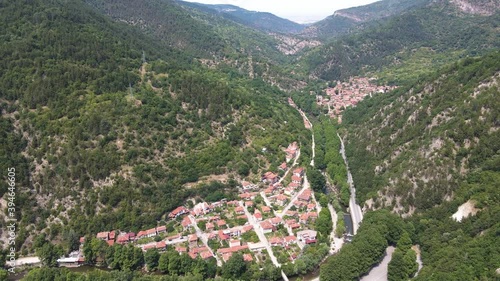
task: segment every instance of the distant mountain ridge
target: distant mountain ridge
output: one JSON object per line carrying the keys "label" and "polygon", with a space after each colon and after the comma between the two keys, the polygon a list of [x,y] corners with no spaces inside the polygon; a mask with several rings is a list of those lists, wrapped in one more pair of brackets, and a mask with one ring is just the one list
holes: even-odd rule
{"label": "distant mountain ridge", "polygon": [[176,1],[181,5],[182,5],[197,9],[206,13],[219,14],[225,18],[255,29],[265,32],[280,33],[292,33],[292,34],[301,32],[306,26],[277,16],[271,13],[265,12],[250,11],[233,5],[229,5],[221,4],[217,5],[204,4],[181,1]]}
{"label": "distant mountain ridge", "polygon": [[430,2],[430,0],[383,0],[367,5],[339,10],[332,15],[322,20],[311,25],[303,30],[301,34],[326,39],[342,35],[347,33],[351,30],[364,23],[400,14],[413,8],[422,6]]}

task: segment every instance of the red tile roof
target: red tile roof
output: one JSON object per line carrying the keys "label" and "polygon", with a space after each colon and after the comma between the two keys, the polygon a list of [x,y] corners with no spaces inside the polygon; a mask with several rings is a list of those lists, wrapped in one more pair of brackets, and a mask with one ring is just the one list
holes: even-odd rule
{"label": "red tile roof", "polygon": [[228,253],[232,253],[247,249],[248,249],[248,245],[241,245],[243,246],[238,246],[227,248],[221,248],[217,250],[217,253],[223,254]]}

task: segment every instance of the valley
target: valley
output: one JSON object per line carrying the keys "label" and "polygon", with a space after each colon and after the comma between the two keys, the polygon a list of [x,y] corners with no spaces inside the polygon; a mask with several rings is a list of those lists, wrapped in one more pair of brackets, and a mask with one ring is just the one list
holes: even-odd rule
{"label": "valley", "polygon": [[33,1],[0,3],[0,127],[0,170],[17,171],[0,182],[0,259],[6,265],[0,271],[0,280],[263,280],[497,280],[500,252],[499,144],[500,5],[498,0],[474,1],[384,0],[363,6],[339,10],[322,20],[305,26],[266,12],[255,12],[229,5],[212,5],[170,0],[104,0]]}

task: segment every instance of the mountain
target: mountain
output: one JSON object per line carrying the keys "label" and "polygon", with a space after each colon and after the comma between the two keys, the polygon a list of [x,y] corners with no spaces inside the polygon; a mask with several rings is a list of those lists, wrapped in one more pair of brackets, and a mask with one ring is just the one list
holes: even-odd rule
{"label": "mountain", "polygon": [[353,140],[348,152],[354,176],[357,181],[358,193],[362,202],[370,201],[369,206],[376,208],[389,206],[399,213],[410,214],[416,211],[428,209],[443,202],[447,198],[452,198],[456,189],[468,173],[485,166],[494,167],[498,160],[494,154],[499,151],[498,114],[498,89],[499,53],[496,52],[481,59],[465,59],[413,85],[396,90],[389,95],[370,98],[351,110],[346,111],[344,120],[349,132],[348,140]]}
{"label": "mountain", "polygon": [[[46,233],[49,240],[60,241],[70,230],[78,235],[93,234],[108,228],[138,230],[157,225],[164,215],[189,197],[234,197],[236,180],[242,177],[259,178],[262,170],[278,166],[284,153],[281,149],[294,140],[306,144],[310,141],[300,114],[287,105],[285,93],[257,78],[253,79],[237,71],[213,69],[192,58],[192,50],[210,50],[192,40],[189,44],[194,47],[184,53],[174,44],[170,47],[148,30],[122,22],[115,22],[83,1],[50,1],[10,2],[2,4],[0,26],[4,32],[0,43],[1,119],[1,168],[15,167],[17,184],[16,213],[20,230],[16,238],[17,249],[26,253],[33,252],[33,239],[41,233]],[[170,19],[173,26],[178,26],[191,16],[184,14]],[[7,181],[1,181],[0,188],[2,196],[7,192]],[[211,28],[197,25],[201,33],[209,34]],[[3,231],[1,238],[5,241],[7,232]],[[211,183],[212,179],[218,179],[221,183]],[[264,147],[269,154],[262,153]]]}
{"label": "mountain", "polygon": [[[491,15],[479,15],[466,13],[447,1],[437,1],[422,7],[417,7],[401,15],[397,15],[377,22],[358,32],[338,38],[313,50],[304,56],[300,64],[306,67],[306,72],[310,72],[323,80],[339,80],[363,73],[368,74],[387,68],[398,67],[422,49],[430,49],[436,54],[434,57],[441,55],[445,57],[444,63],[457,59],[462,55],[477,54],[500,47],[499,40],[498,24],[500,15],[498,12]],[[408,77],[396,79],[387,74],[386,79],[393,83],[401,81]]]}
{"label": "mountain", "polygon": [[[493,280],[498,277],[498,260],[500,253],[498,232],[500,228],[498,217],[500,202],[498,191],[500,180],[500,122],[499,86],[500,53],[496,51],[480,58],[467,58],[433,73],[413,84],[394,91],[388,95],[378,95],[361,102],[358,106],[346,111],[344,121],[348,157],[359,201],[369,210],[378,210],[367,212],[360,228],[352,243],[330,258],[321,268],[321,280],[351,280],[360,278],[383,258],[387,244],[396,247],[389,268],[389,280],[405,280],[412,277],[417,271],[415,251],[421,251],[423,268],[413,280]],[[415,244],[420,245],[420,250],[410,246]]]}
{"label": "mountain", "polygon": [[225,18],[252,28],[254,28],[263,32],[278,33],[290,33],[295,34],[301,32],[305,27],[305,26],[286,19],[281,18],[271,13],[263,12],[249,11],[233,5],[214,5],[195,3],[191,2],[179,1],[181,5],[197,9],[206,13],[215,14],[219,14]]}
{"label": "mountain", "polygon": [[386,18],[404,13],[413,8],[422,6],[429,3],[431,0],[382,0],[368,5],[339,10],[332,15],[307,27],[301,34],[311,37],[316,37],[324,39],[328,39],[346,34],[354,30],[358,27],[365,25],[369,22]]}

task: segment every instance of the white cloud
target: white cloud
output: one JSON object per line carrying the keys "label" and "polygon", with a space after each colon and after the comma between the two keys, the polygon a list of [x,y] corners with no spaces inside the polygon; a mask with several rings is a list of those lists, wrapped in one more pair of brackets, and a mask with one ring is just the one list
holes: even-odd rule
{"label": "white cloud", "polygon": [[377,0],[354,0],[346,1],[324,0],[186,0],[184,1],[212,4],[231,4],[248,10],[257,11],[270,12],[278,16],[298,22],[308,22],[320,20],[332,14],[337,10],[351,7],[364,5],[375,2]]}

